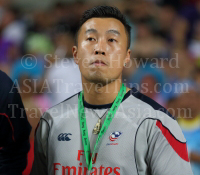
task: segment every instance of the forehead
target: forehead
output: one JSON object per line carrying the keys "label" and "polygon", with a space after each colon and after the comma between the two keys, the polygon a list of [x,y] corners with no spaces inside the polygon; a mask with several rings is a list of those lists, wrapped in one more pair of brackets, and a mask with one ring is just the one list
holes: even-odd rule
{"label": "forehead", "polygon": [[125,35],[126,33],[124,25],[117,19],[113,18],[92,18],[88,20],[82,25],[80,32],[80,34],[85,34],[85,30],[86,31],[89,29],[93,29],[97,30],[98,33],[106,33],[106,31],[111,30],[117,30],[120,34],[121,35]]}

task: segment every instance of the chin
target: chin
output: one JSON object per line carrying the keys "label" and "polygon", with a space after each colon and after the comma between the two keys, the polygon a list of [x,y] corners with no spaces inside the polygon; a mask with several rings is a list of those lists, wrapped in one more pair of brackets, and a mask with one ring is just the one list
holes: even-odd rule
{"label": "chin", "polygon": [[83,74],[82,75],[87,82],[98,84],[102,84],[102,86],[104,86],[114,81],[120,77],[116,76],[114,77],[112,76],[110,77],[109,75],[104,72],[100,71],[92,71],[88,72],[86,74],[86,72]]}
{"label": "chin", "polygon": [[97,84],[101,84],[102,86],[106,86],[104,85],[108,84],[108,80],[102,77],[93,77],[88,80],[91,82]]}
{"label": "chin", "polygon": [[106,86],[105,85],[110,83],[113,79],[108,78],[107,79],[105,75],[104,77],[101,73],[101,75],[94,74],[96,75],[93,75],[89,77],[86,78],[89,82],[97,84],[101,84],[102,86]]}

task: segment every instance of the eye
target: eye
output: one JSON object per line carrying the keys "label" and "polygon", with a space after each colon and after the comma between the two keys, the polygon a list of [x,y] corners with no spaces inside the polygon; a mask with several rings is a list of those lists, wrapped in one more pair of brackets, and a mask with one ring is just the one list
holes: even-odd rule
{"label": "eye", "polygon": [[116,42],[116,40],[112,38],[111,37],[108,41],[112,42]]}
{"label": "eye", "polygon": [[88,38],[86,39],[90,41],[95,41],[95,38],[90,37]]}

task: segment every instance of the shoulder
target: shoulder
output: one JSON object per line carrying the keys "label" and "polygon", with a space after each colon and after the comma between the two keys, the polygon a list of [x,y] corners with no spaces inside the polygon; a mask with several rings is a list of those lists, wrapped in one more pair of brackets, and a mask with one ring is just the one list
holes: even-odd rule
{"label": "shoulder", "polygon": [[63,120],[65,118],[69,118],[73,115],[77,115],[75,114],[78,113],[78,99],[80,92],[78,92],[65,100],[54,106],[50,108],[45,112],[41,118],[48,122],[50,126],[52,125],[53,121],[55,122],[59,122]]}
{"label": "shoulder", "polygon": [[170,118],[174,119],[175,121],[174,116],[172,116],[166,108],[159,104],[155,101],[147,96],[138,91],[137,89],[133,88],[131,90],[131,94],[133,98],[131,99],[134,101],[138,104],[144,109],[148,109],[152,111],[156,112],[160,111],[161,112]]}
{"label": "shoulder", "polygon": [[3,113],[7,113],[9,109],[9,106],[7,105],[14,104],[20,105],[20,107],[23,106],[22,103],[20,95],[18,92],[18,90],[14,83],[10,78],[9,76],[4,73],[5,72],[0,71],[0,80],[1,84],[0,89],[0,112]]}
{"label": "shoulder", "polygon": [[0,70],[0,80],[1,84],[0,88],[0,92],[6,94],[4,93],[8,94],[10,91],[13,85],[13,83],[9,76],[5,73]]}
{"label": "shoulder", "polygon": [[138,130],[144,130],[146,134],[147,133],[154,132],[158,132],[167,137],[166,135],[170,135],[174,137],[176,139],[182,142],[186,141],[183,135],[180,127],[175,119],[167,110],[167,109],[162,106],[150,98],[141,93],[134,88],[132,88],[131,91],[132,98],[131,100],[136,106],[140,112],[139,111],[140,116],[138,118]]}

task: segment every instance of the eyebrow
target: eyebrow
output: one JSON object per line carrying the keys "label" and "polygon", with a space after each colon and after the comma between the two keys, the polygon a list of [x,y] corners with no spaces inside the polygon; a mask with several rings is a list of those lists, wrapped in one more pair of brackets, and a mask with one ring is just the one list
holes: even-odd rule
{"label": "eyebrow", "polygon": [[105,33],[112,33],[117,35],[121,35],[120,34],[118,30],[110,29],[112,30],[109,30]]}
{"label": "eyebrow", "polygon": [[98,33],[96,29],[91,28],[91,29],[86,30],[85,33],[85,34],[92,33]]}
{"label": "eyebrow", "polygon": [[[112,33],[116,35],[120,35],[119,31],[117,30],[112,29],[105,32],[108,33]],[[85,34],[92,33],[98,33],[96,29],[95,29],[92,28],[87,30],[86,29]]]}

